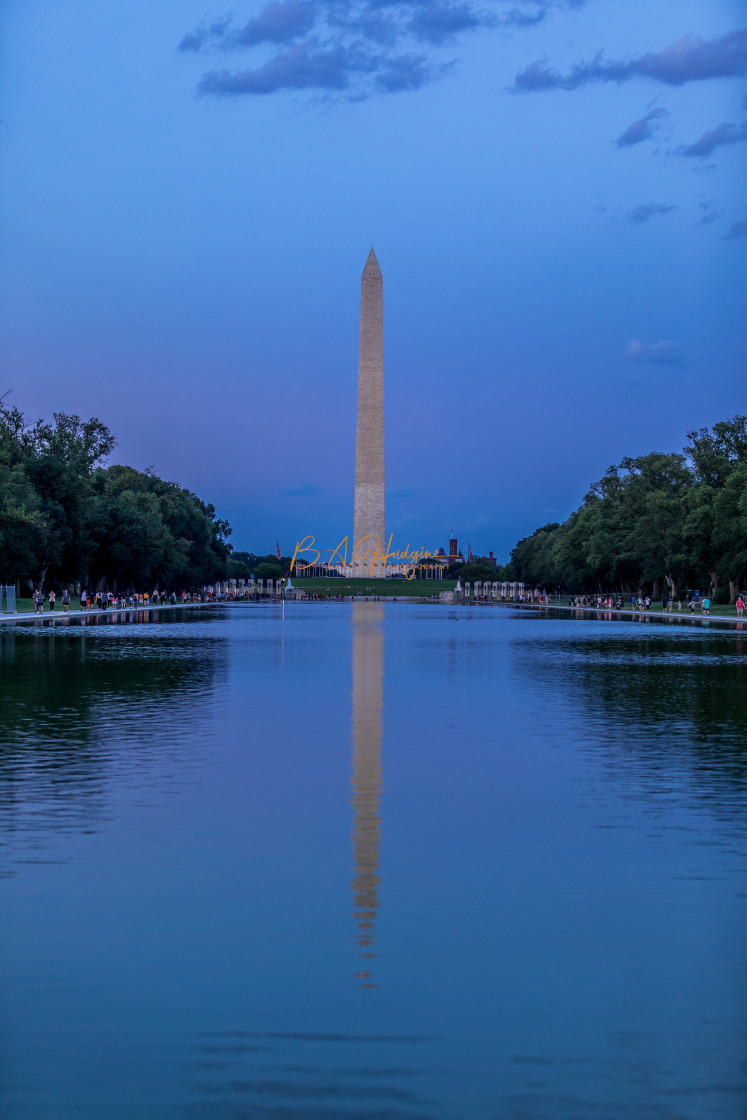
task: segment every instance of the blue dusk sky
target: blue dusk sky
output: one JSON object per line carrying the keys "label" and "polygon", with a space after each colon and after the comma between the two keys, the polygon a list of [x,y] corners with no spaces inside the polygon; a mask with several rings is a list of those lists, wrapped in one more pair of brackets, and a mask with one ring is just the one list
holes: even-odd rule
{"label": "blue dusk sky", "polygon": [[3,0],[1,34],[2,380],[13,402],[34,416],[69,411],[100,417],[118,433],[116,460],[156,471],[198,492],[233,523],[235,548],[291,552],[297,538],[312,533],[329,550],[352,528],[360,275],[372,244],[384,277],[387,526],[399,548],[445,547],[451,526],[464,546],[506,558],[514,541],[544,523],[565,518],[609,465],[627,455],[681,448],[687,430],[746,410],[747,122],[747,3],[722,0],[178,0]]}

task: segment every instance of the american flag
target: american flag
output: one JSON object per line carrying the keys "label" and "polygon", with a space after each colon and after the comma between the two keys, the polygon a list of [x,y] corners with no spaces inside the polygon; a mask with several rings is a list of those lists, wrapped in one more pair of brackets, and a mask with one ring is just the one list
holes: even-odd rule
{"label": "american flag", "polygon": [[279,546],[279,542],[276,538],[276,557],[279,561],[281,558],[281,554]]}
{"label": "american flag", "polygon": [[473,555],[470,543],[468,541],[468,561],[470,561],[471,560]]}

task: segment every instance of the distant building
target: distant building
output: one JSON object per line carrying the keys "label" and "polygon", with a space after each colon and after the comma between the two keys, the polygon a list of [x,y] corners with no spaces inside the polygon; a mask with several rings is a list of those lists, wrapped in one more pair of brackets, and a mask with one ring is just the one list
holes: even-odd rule
{"label": "distant building", "polygon": [[[452,528],[449,543],[449,552],[448,557],[444,557],[445,562],[449,565],[457,563],[463,563],[465,559],[458,546],[458,541],[454,534],[454,530]],[[497,568],[497,559],[491,550],[488,557],[482,557],[474,556],[469,559],[478,560],[493,567]],[[442,553],[443,549],[438,551]]]}
{"label": "distant building", "polygon": [[458,541],[454,534],[454,530],[452,528],[449,543],[448,565],[459,562],[464,562],[464,557],[458,548]]}

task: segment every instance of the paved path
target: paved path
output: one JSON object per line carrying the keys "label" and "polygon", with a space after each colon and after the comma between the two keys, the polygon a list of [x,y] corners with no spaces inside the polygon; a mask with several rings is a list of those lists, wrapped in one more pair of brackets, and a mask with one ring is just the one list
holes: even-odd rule
{"label": "paved path", "polygon": [[84,610],[70,609],[66,615],[62,608],[52,611],[46,610],[41,614],[36,614],[32,611],[19,612],[15,614],[0,614],[0,623],[14,623],[37,620],[74,619],[92,616],[109,617],[126,615],[144,612],[150,613],[159,611],[183,609],[192,609],[226,605],[219,602],[205,602],[201,603],[192,602],[188,603],[169,604],[120,608],[108,608],[104,610],[93,608]]}
{"label": "paved path", "polygon": [[488,601],[483,605],[522,608],[537,610],[550,610],[582,613],[595,616],[606,615],[621,620],[632,618],[641,621],[662,621],[693,624],[700,624],[717,622],[740,627],[747,624],[747,618],[740,619],[732,616],[693,614],[688,611],[673,611],[672,613],[655,610],[647,612],[634,611],[630,608],[615,609],[591,607],[572,607],[566,604],[524,604],[500,600]]}

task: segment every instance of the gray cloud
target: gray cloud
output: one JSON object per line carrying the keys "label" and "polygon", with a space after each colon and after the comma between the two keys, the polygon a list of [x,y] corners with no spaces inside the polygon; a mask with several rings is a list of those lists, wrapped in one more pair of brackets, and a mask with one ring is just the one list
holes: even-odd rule
{"label": "gray cloud", "polygon": [[747,220],[734,222],[724,236],[724,239],[736,239],[747,238]]}
{"label": "gray cloud", "polygon": [[651,138],[659,126],[658,122],[668,115],[666,110],[660,107],[651,110],[642,118],[631,123],[625,131],[618,138],[615,144],[618,148],[637,144]]}
{"label": "gray cloud", "polygon": [[656,215],[670,213],[676,211],[676,206],[672,204],[660,203],[649,203],[645,204],[641,204],[628,211],[625,216],[627,221],[634,224],[642,224],[646,222]]}
{"label": "gray cloud", "polygon": [[178,47],[183,52],[250,50],[262,44],[275,44],[279,52],[261,64],[234,71],[218,67],[204,74],[197,87],[200,94],[219,97],[268,94],[283,90],[319,90],[329,97],[338,94],[349,99],[360,99],[374,94],[415,90],[446,75],[455,65],[454,59],[440,59],[406,49],[415,42],[437,49],[478,28],[524,28],[539,23],[554,9],[582,6],[587,0],[507,0],[511,7],[501,5],[495,0],[271,0],[248,22],[239,27],[230,14],[186,33]]}
{"label": "gray cloud", "polygon": [[535,61],[516,75],[514,90],[524,92],[532,92],[554,89],[572,90],[594,82],[624,82],[638,76],[677,86],[687,82],[740,75],[747,72],[747,30],[736,30],[713,40],[705,41],[693,35],[687,35],[658,53],[649,53],[636,59],[606,62],[601,51],[589,62],[575,64],[568,75],[564,76],[548,67],[544,60]]}
{"label": "gray cloud", "polygon": [[228,16],[187,34],[178,46],[181,51],[199,51],[206,47],[228,50],[250,47],[265,43],[289,44],[294,40],[310,32],[317,18],[317,10],[313,0],[274,0],[262,9],[257,16],[238,29],[232,28],[233,18]]}
{"label": "gray cloud", "polygon": [[705,225],[710,224],[717,220],[722,216],[722,212],[716,209],[714,203],[709,200],[698,202],[698,208],[701,212],[701,216],[698,223]]}
{"label": "gray cloud", "polygon": [[258,68],[241,71],[213,71],[204,75],[197,89],[204,95],[225,96],[270,94],[282,90],[318,90],[332,93],[351,90],[356,80],[370,75],[377,91],[390,93],[415,90],[441,76],[451,64],[436,67],[423,55],[384,56],[373,54],[362,48],[316,49],[308,43],[291,46]]}
{"label": "gray cloud", "polygon": [[520,9],[513,9],[496,19],[496,24],[503,27],[529,27],[537,24],[544,20],[550,10],[551,5],[547,4],[542,4],[533,11],[523,11]]}
{"label": "gray cloud", "polygon": [[240,47],[247,47],[266,42],[287,43],[309,32],[316,21],[317,13],[314,4],[308,0],[276,0],[265,7],[260,13],[233,36],[231,46]]}
{"label": "gray cloud", "polygon": [[259,68],[236,71],[211,71],[204,75],[198,86],[199,92],[204,95],[233,96],[240,94],[268,94],[284,89],[299,89],[344,90],[349,88],[352,74],[369,73],[376,69],[376,61],[364,51],[341,47],[317,50],[307,42],[291,47],[275,56]]}
{"label": "gray cloud", "polygon": [[207,44],[215,44],[221,40],[231,22],[231,17],[227,16],[212,22],[206,26],[185,34],[178,46],[179,51],[199,51]]}
{"label": "gray cloud", "polygon": [[439,45],[454,38],[458,33],[485,25],[487,18],[477,13],[470,5],[461,3],[428,3],[419,10],[408,23],[407,27],[417,39]]}
{"label": "gray cloud", "polygon": [[368,41],[375,46],[394,46],[401,33],[401,24],[396,14],[375,10],[356,11],[352,14],[347,10],[332,9],[327,14],[327,23],[341,33],[346,32]]}
{"label": "gray cloud", "polygon": [[646,344],[637,339],[630,339],[625,350],[625,357],[634,362],[641,363],[679,365],[684,364],[684,354],[681,348],[676,342],[664,341],[654,344]]}
{"label": "gray cloud", "polygon": [[383,92],[392,93],[418,89],[446,73],[454,64],[448,63],[435,67],[425,56],[409,54],[389,59],[382,65],[376,78],[377,88]]}
{"label": "gray cloud", "polygon": [[715,128],[702,134],[699,139],[691,144],[678,149],[679,154],[688,157],[704,157],[709,155],[718,147],[747,141],[747,121],[739,126],[727,122],[723,122]]}

